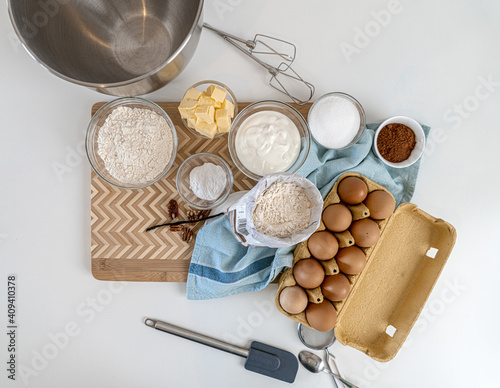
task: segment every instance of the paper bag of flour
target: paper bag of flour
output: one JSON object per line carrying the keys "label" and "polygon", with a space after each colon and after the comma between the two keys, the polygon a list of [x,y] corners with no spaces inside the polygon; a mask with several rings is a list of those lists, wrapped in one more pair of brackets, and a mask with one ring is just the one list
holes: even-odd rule
{"label": "paper bag of flour", "polygon": [[228,215],[233,232],[237,240],[244,246],[266,246],[272,248],[279,248],[291,246],[306,240],[310,235],[316,231],[320,223],[323,205],[323,200],[319,191],[313,183],[305,178],[294,174],[284,173],[277,173],[264,176],[251,191],[246,194],[236,203],[228,209]]}

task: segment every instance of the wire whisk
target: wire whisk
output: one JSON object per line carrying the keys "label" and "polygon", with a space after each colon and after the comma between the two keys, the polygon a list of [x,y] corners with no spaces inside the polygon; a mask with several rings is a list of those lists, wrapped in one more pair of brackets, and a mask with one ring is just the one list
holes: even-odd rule
{"label": "wire whisk", "polygon": [[[311,100],[314,94],[315,89],[313,85],[302,78],[291,66],[295,59],[296,55],[296,46],[290,42],[284,40],[261,34],[256,34],[252,40],[246,40],[220,30],[204,22],[204,27],[216,33],[239,50],[265,68],[271,75],[269,85],[280,92],[285,94],[294,102],[300,105],[305,104]],[[301,88],[300,97],[297,94],[297,88]]]}

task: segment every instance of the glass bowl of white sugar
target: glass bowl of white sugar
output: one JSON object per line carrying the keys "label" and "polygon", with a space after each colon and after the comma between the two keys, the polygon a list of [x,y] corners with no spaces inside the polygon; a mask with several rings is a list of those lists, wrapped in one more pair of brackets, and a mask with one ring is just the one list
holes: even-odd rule
{"label": "glass bowl of white sugar", "polygon": [[312,137],[318,144],[326,148],[336,150],[344,149],[350,147],[358,142],[363,135],[366,125],[366,118],[364,110],[360,103],[350,95],[339,92],[332,92],[324,95],[317,100],[311,107],[308,114],[308,122]]}
{"label": "glass bowl of white sugar", "polygon": [[93,169],[97,175],[109,184],[122,189],[140,189],[154,184],[167,174],[174,162],[177,152],[177,136],[175,127],[170,118],[162,108],[153,102],[141,98],[131,97],[117,99],[103,105],[94,115],[88,127],[85,144],[88,159]]}
{"label": "glass bowl of white sugar", "polygon": [[181,165],[178,170],[176,178],[176,184],[177,190],[183,201],[192,208],[203,210],[207,210],[217,207],[225,201],[231,193],[233,186],[233,177],[231,169],[228,164],[224,159],[217,155],[209,153],[198,153],[187,158]]}

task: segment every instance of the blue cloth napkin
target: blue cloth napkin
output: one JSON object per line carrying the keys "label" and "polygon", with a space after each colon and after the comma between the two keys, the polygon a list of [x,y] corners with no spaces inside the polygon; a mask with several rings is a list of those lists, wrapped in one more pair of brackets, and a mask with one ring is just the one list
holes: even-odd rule
{"label": "blue cloth napkin", "polygon": [[[275,249],[264,247],[244,247],[234,238],[227,215],[205,226],[198,232],[187,279],[187,298],[199,300],[223,297],[240,293],[260,290],[266,287],[285,268],[292,266],[294,247]],[[372,150],[374,134],[379,124],[368,124],[362,138],[356,145],[344,150],[331,150],[323,148],[313,141],[308,159],[298,174],[306,177],[316,185],[324,199],[341,174],[348,171],[354,171],[387,188],[395,197],[397,204],[410,201],[413,195],[420,164],[420,160],[410,167],[399,169],[389,167],[379,160]],[[422,126],[427,137],[430,130],[428,126]]]}

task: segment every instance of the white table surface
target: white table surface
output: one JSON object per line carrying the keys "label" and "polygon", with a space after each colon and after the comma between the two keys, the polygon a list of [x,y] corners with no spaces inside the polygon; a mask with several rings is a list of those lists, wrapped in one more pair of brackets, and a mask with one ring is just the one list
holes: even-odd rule
{"label": "white table surface", "polygon": [[[329,91],[345,91],[360,100],[370,123],[398,114],[409,115],[433,128],[412,202],[429,213],[453,223],[459,233],[455,248],[418,322],[395,360],[381,365],[360,352],[337,343],[332,347],[347,377],[365,387],[496,387],[500,342],[498,288],[498,241],[500,209],[497,205],[500,182],[495,171],[500,164],[498,118],[500,99],[500,52],[498,46],[500,5],[490,0],[392,1],[351,2],[343,1],[278,1],[208,0],[205,9],[205,21],[248,38],[257,32],[277,35],[297,43],[296,69],[316,86],[316,98]],[[0,149],[0,352],[0,386],[65,387],[283,387],[287,384],[246,371],[241,358],[147,328],[142,321],[148,315],[244,346],[254,339],[297,353],[304,348],[296,336],[296,323],[279,313],[272,304],[276,288],[274,284],[260,292],[207,301],[186,301],[184,283],[109,283],[96,281],[90,273],[90,167],[81,149],[92,103],[111,98],[66,82],[48,73],[15,42],[4,0],[0,4],[1,100]],[[205,31],[193,60],[178,79],[146,98],[161,101],[178,101],[187,86],[201,79],[213,78],[229,84],[241,102],[281,96],[267,86],[265,71],[239,54],[219,38]],[[7,273],[17,275],[17,381],[7,380]],[[334,385],[327,374],[313,375],[300,366],[295,387],[329,387]],[[341,48],[353,47],[359,30],[369,29],[372,37],[348,56]],[[387,25],[378,28],[375,13],[390,8],[395,11]],[[59,176],[54,168],[63,164],[68,170]],[[72,332],[66,341],[64,330]]]}

